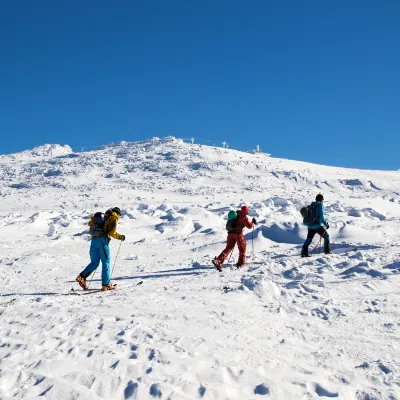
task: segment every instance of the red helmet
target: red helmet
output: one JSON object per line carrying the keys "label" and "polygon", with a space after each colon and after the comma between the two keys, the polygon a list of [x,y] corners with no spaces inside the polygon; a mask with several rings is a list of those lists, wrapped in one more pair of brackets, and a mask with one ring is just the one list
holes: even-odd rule
{"label": "red helmet", "polygon": [[249,211],[249,210],[248,206],[244,205],[245,206],[242,206],[241,210],[247,214]]}

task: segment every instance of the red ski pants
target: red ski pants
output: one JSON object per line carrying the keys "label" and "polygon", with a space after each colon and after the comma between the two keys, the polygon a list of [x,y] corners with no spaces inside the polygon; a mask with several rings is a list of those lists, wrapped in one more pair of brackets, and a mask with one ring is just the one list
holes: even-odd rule
{"label": "red ski pants", "polygon": [[227,237],[227,244],[225,250],[219,255],[217,259],[222,265],[231,252],[234,248],[236,244],[238,245],[239,253],[238,265],[240,266],[246,263],[246,242],[243,233],[229,233]]}

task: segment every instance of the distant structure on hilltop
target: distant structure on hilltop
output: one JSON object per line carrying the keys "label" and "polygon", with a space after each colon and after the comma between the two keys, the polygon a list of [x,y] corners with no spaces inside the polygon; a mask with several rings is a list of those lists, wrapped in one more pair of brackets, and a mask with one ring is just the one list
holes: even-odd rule
{"label": "distant structure on hilltop", "polygon": [[262,152],[259,145],[257,145],[255,149],[252,150],[252,153],[255,154],[262,154],[268,157],[272,154],[266,153],[262,153]]}

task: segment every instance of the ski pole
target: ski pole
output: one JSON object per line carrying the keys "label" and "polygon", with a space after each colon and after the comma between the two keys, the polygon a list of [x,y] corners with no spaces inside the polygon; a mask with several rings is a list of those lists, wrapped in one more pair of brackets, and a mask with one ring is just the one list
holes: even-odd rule
{"label": "ski pole", "polygon": [[121,247],[122,243],[122,241],[120,241],[120,243],[116,257],[114,263],[114,265],[111,272],[110,279],[110,283],[111,281],[111,280],[113,273],[117,260]]}
{"label": "ski pole", "polygon": [[254,259],[254,227],[253,225],[252,238],[252,259]]}
{"label": "ski pole", "polygon": [[89,289],[89,287],[94,277],[97,270],[97,267],[95,271],[94,271],[92,276],[87,286],[87,289]]}
{"label": "ski pole", "polygon": [[228,263],[229,265],[230,261],[230,260],[233,254],[234,250],[234,248],[233,248],[229,256]]}
{"label": "ski pole", "polygon": [[319,241],[315,247],[311,254],[315,254],[314,253],[317,247],[319,247],[321,243],[322,239],[322,237],[320,237]]}

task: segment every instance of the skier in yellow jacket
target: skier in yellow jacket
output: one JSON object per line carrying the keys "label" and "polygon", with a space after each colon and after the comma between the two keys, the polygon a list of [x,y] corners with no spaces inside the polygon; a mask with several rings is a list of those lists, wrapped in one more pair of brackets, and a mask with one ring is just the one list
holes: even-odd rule
{"label": "skier in yellow jacket", "polygon": [[125,236],[117,233],[116,229],[121,212],[119,208],[115,207],[104,214],[98,213],[92,216],[88,224],[90,228],[90,233],[92,237],[90,249],[90,254],[91,262],[78,276],[76,280],[83,289],[87,289],[87,285],[86,280],[90,274],[96,270],[100,263],[101,260],[102,264],[102,290],[111,290],[116,288],[116,285],[111,285],[110,266],[110,252],[109,245],[110,237],[123,241],[125,240]]}

